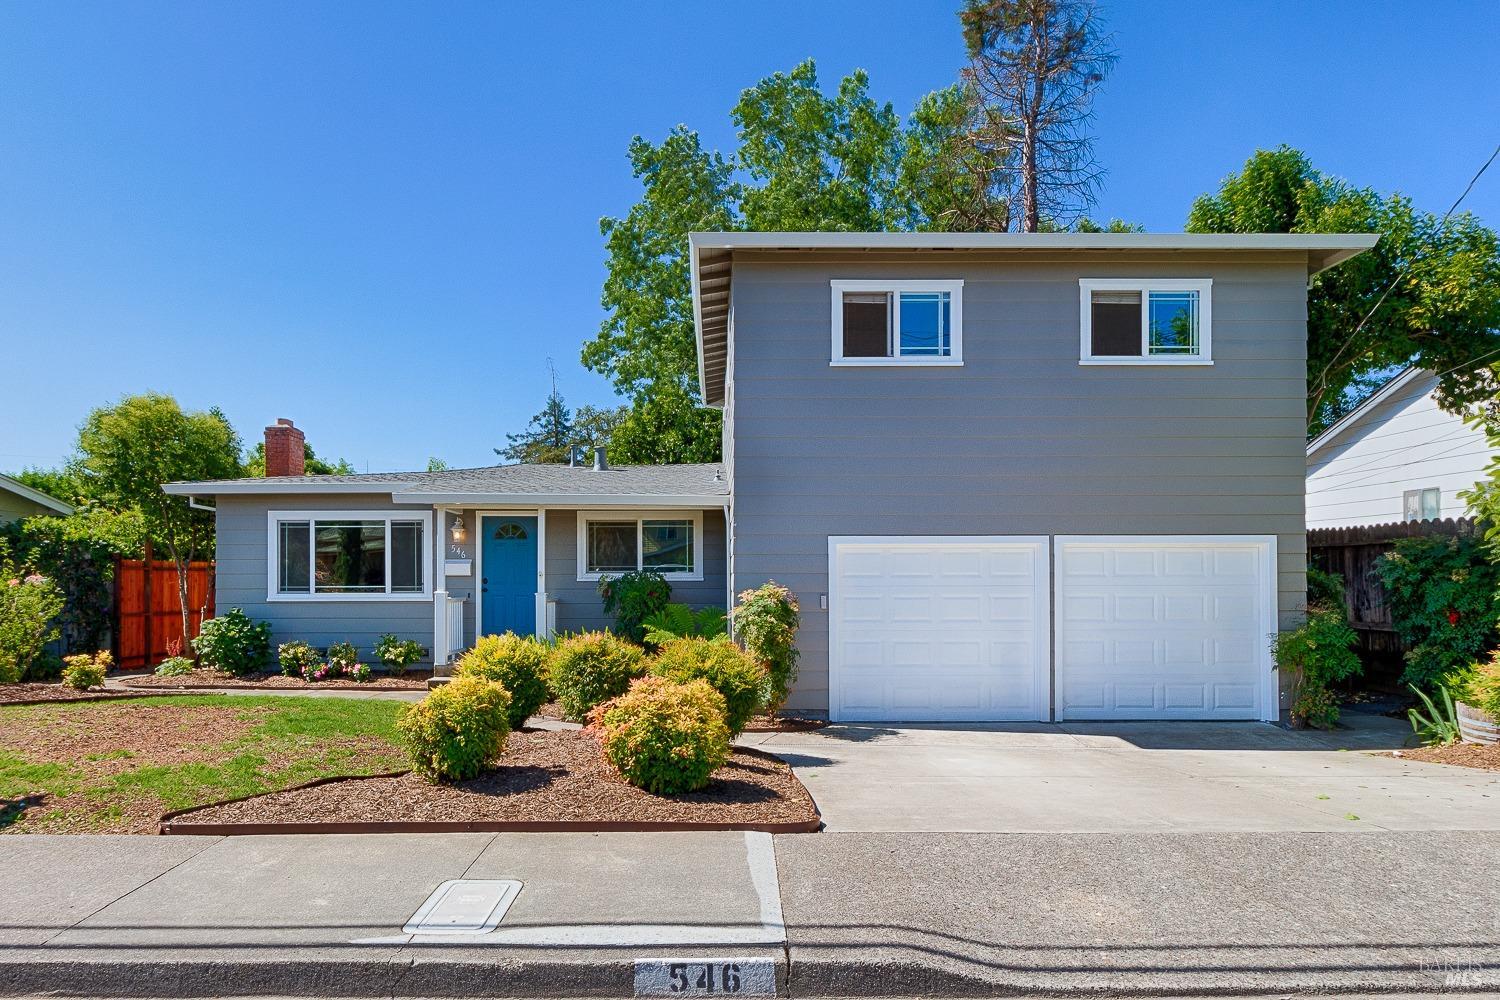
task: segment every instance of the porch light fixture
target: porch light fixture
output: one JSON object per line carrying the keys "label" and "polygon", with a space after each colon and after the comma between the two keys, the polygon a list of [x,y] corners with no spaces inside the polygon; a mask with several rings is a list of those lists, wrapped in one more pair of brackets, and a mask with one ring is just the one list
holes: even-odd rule
{"label": "porch light fixture", "polygon": [[466,531],[463,519],[461,515],[453,515],[453,518],[450,530],[450,535],[453,542],[459,544],[463,543],[466,537]]}

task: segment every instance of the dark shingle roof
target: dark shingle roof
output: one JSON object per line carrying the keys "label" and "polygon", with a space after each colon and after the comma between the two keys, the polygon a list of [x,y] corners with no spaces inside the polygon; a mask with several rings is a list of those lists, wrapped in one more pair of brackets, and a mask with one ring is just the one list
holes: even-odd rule
{"label": "dark shingle roof", "polygon": [[254,478],[169,485],[169,492],[208,495],[220,493],[297,492],[289,487],[307,487],[308,492],[353,492],[362,488],[373,493],[414,494],[491,495],[508,494],[531,497],[553,495],[561,497],[592,496],[652,496],[709,497],[728,496],[728,484],[722,463],[616,466],[603,470],[562,465],[524,464],[441,471]]}

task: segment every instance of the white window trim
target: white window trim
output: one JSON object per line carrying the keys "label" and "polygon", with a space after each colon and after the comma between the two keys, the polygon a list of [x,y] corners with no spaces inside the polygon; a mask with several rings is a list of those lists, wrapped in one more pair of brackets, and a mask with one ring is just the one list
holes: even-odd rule
{"label": "white window trim", "polygon": [[[267,512],[267,602],[307,602],[330,603],[361,602],[431,602],[433,594],[433,521],[431,511],[381,510],[272,510]],[[422,568],[422,591],[407,593],[318,593],[311,585],[308,593],[281,593],[278,588],[279,556],[278,525],[283,522],[352,521],[382,521],[386,524],[387,542],[385,550],[386,566],[386,587],[390,586],[390,522],[395,521],[422,523],[422,547],[419,564]],[[316,545],[310,545],[310,562],[316,558]]]}
{"label": "white window trim", "polygon": [[[1406,523],[1419,522],[1425,520],[1441,520],[1442,508],[1442,491],[1440,487],[1420,487],[1402,491],[1402,521]],[[1432,518],[1426,517],[1423,508],[1423,501],[1427,493],[1433,493],[1437,494],[1436,509]],[[1411,519],[1406,518],[1406,510],[1407,500],[1415,495],[1418,517]]]}
{"label": "white window trim", "polygon": [[[1212,366],[1212,279],[1166,278],[1142,278],[1116,279],[1080,278],[1080,366]],[[1142,294],[1141,315],[1141,357],[1101,356],[1091,356],[1091,339],[1092,295],[1093,291],[1138,291]],[[1191,356],[1148,355],[1149,324],[1149,292],[1195,291],[1199,293],[1199,353]]]}
{"label": "white window trim", "polygon": [[692,572],[672,572],[662,574],[667,581],[702,581],[704,577],[704,551],[703,518],[701,510],[665,510],[627,511],[597,510],[579,511],[577,518],[576,573],[578,582],[596,582],[606,576],[619,576],[619,572],[603,573],[589,571],[587,567],[587,526],[590,521],[620,522],[634,520],[636,524],[637,572],[642,569],[643,550],[642,539],[642,520],[690,521],[693,525],[694,565]]}
{"label": "white window trim", "polygon": [[[962,367],[962,336],[963,324],[962,291],[965,282],[961,279],[919,280],[874,280],[832,279],[831,286],[832,341],[830,367]],[[843,337],[843,296],[845,292],[947,292],[950,296],[950,355],[943,357],[918,357],[846,358],[842,355]]]}

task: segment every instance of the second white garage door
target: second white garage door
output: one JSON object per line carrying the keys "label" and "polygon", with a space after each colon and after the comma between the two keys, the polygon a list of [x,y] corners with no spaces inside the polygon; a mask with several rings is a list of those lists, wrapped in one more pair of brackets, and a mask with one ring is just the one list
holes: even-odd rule
{"label": "second white garage door", "polygon": [[1049,583],[1047,538],[940,536],[936,537],[830,537],[830,716],[837,721],[1008,721],[1049,718]]}
{"label": "second white garage door", "polygon": [[1056,542],[1056,713],[1058,719],[1275,719],[1275,683],[1268,651],[1269,636],[1276,628],[1274,539],[1254,536],[1057,537]]}

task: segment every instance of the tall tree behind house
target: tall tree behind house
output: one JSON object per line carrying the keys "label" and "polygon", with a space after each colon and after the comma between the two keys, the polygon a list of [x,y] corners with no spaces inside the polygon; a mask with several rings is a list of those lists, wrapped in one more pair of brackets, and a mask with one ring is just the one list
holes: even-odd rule
{"label": "tall tree behind house", "polygon": [[1095,158],[1088,128],[1093,119],[1093,96],[1118,58],[1090,0],[967,0],[959,15],[970,60],[960,77],[973,104],[969,125],[972,143],[990,159],[994,197],[1010,201],[1010,216],[1024,232],[1038,232],[1044,219],[1063,226],[1080,218],[1093,203],[1103,172]]}

